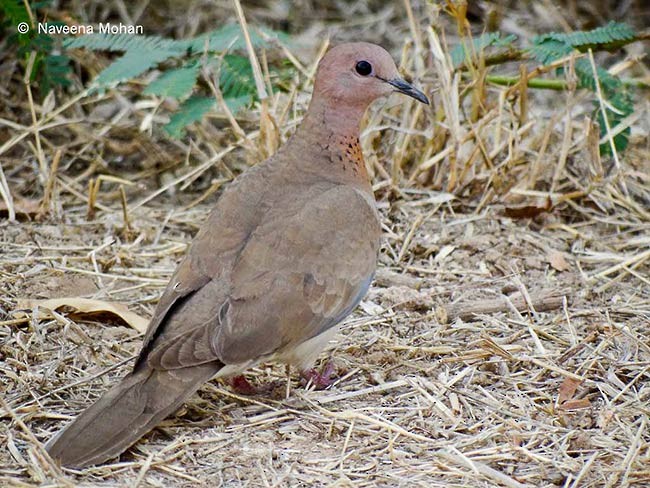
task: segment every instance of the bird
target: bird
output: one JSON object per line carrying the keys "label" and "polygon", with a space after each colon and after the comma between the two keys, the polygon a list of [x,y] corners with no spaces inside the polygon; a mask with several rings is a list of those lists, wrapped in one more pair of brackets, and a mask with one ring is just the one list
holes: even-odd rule
{"label": "bird", "polygon": [[273,361],[295,366],[306,372],[334,335],[341,321],[353,311],[369,288],[375,272],[381,237],[380,219],[359,142],[360,126],[366,109],[374,100],[398,92],[429,105],[426,95],[402,78],[391,55],[379,45],[362,42],[342,43],[328,50],[318,64],[311,101],[300,125],[276,154],[246,170],[227,186],[193,240],[157,304],[132,371],[60,431],[45,446],[50,456],[64,466],[82,468],[114,459],[181,406],[204,383],[213,378],[236,377],[259,363]]}

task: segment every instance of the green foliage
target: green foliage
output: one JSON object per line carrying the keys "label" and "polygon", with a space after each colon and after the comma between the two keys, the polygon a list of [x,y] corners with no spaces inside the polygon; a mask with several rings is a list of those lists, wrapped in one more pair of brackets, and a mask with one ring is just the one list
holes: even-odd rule
{"label": "green foliage", "polygon": [[[179,138],[183,136],[186,127],[192,123],[202,119],[205,114],[216,107],[216,102],[212,97],[198,96],[193,96],[186,100],[172,116],[168,124],[164,125],[164,130],[171,136],[175,138]],[[249,94],[241,97],[231,98],[226,98],[225,101],[230,111],[234,113],[250,104],[252,98]]]}
{"label": "green foliage", "polygon": [[229,110],[233,113],[235,113],[247,106],[251,103],[253,96],[248,94],[237,97],[231,98],[226,98],[225,102]]}
{"label": "green foliage", "polygon": [[173,137],[178,138],[183,135],[185,127],[190,124],[199,120],[209,111],[215,106],[215,101],[212,97],[194,96],[186,100],[175,114],[171,118],[169,122],[165,127],[165,131]]}
{"label": "green foliage", "polygon": [[[29,24],[30,20],[29,15],[22,0],[0,0],[0,8],[4,13],[7,20],[6,25],[15,30],[17,25],[22,22],[26,22]],[[28,40],[28,36],[24,34],[17,34],[21,39]]]}
{"label": "green foliage", "polygon": [[124,54],[99,73],[93,82],[90,90],[100,90],[132,79],[150,70],[162,62],[172,58],[182,56],[186,51],[178,41],[161,38],[157,36],[146,36],[126,34],[107,34],[98,33],[64,39],[63,45],[66,49],[83,48],[91,50],[101,50],[115,52],[124,52]]}
{"label": "green foliage", "polygon": [[[625,24],[610,21],[607,25],[588,31],[580,31],[568,33],[548,33],[534,37],[529,47],[520,51],[521,57],[530,57],[545,66],[566,57],[575,52],[586,52],[590,49],[612,51],[638,39],[637,35],[631,27]],[[605,101],[604,114],[599,100],[595,100],[595,117],[600,126],[601,137],[607,134],[606,119],[610,129],[614,129],[622,120],[634,111],[631,89],[624,85],[620,78],[611,74],[604,68],[596,66],[595,74],[589,59],[581,58],[575,60],[574,67],[578,82],[578,88],[586,89],[596,93],[598,85]],[[506,36],[496,32],[484,34],[473,40],[473,44],[468,46],[465,42],[451,50],[451,58],[455,67],[472,62],[472,56],[489,48],[505,48],[514,53],[518,52],[514,46],[515,36]],[[614,145],[617,151],[623,151],[627,146],[631,128],[627,128],[613,137]],[[601,154],[611,154],[612,148],[608,141],[600,147]]]}
{"label": "green foliage", "polygon": [[636,38],[636,32],[628,25],[612,21],[605,26],[588,31],[580,31],[569,33],[549,33],[534,37],[529,51],[540,64],[548,64],[569,54],[575,49],[584,52],[590,49],[598,49],[613,50],[623,46]]}
{"label": "green foliage", "polygon": [[100,72],[93,82],[95,88],[99,89],[133,79],[154,67],[159,63],[170,58],[168,51],[152,51],[135,48],[128,51],[121,57]]}
{"label": "green foliage", "polygon": [[[222,27],[198,36],[192,39],[175,41],[186,50],[189,50],[195,53],[201,53],[206,50],[209,52],[218,52],[228,50],[242,50],[246,48],[244,37],[239,24],[228,24]],[[288,42],[288,36],[283,33],[263,28],[259,28],[259,33],[254,30],[249,31],[252,44],[257,47],[266,47],[268,44],[265,38],[274,39],[284,42]]]}
{"label": "green foliage", "polygon": [[547,65],[558,59],[568,56],[575,49],[569,44],[560,40],[552,38],[545,38],[545,36],[538,36],[533,39],[533,44],[527,51],[542,65]]}
{"label": "green foliage", "polygon": [[510,35],[502,36],[502,34],[498,32],[490,32],[473,39],[471,47],[463,43],[453,48],[450,52],[450,56],[454,67],[460,66],[461,64],[475,53],[479,53],[489,47],[496,47],[501,48],[506,47],[510,47],[516,39],[516,35]]}
{"label": "green foliage", "polygon": [[238,98],[247,95],[253,97],[256,93],[256,88],[253,76],[252,68],[249,61],[246,57],[234,55],[225,55],[220,65],[220,79],[220,88],[225,99],[232,98]]}
{"label": "green foliage", "polygon": [[[31,74],[31,81],[37,82],[42,95],[46,94],[57,86],[68,86],[70,82],[69,76],[71,72],[70,58],[61,54],[56,54],[56,45],[54,39],[46,34],[38,33],[37,29],[30,28],[28,32],[22,34],[17,31],[17,26],[22,23],[26,23],[31,26],[30,16],[23,0],[0,0],[0,12],[4,13],[5,20],[0,23],[0,33],[9,30],[8,44],[18,45],[17,53],[26,67],[30,57],[35,53]],[[51,1],[30,2],[30,8],[34,13],[39,9],[50,6]]]}
{"label": "green foliage", "polygon": [[[239,24],[230,24],[190,39],[176,40],[152,36],[94,34],[66,39],[63,45],[68,49],[79,48],[125,53],[97,75],[91,86],[91,90],[102,90],[133,79],[165,63],[178,65],[168,68],[144,90],[143,94],[174,98],[183,102],[164,129],[174,137],[181,137],[185,126],[200,119],[215,106],[213,99],[197,95],[189,97],[195,91],[201,67],[206,64],[219,70],[219,85],[225,101],[231,110],[235,111],[252,102],[257,95],[251,66],[246,55],[228,54],[215,58],[211,55],[237,51],[245,48],[244,37]],[[277,39],[286,40],[286,35],[261,28],[259,32],[251,31],[251,41],[255,47],[267,45],[266,39]]]}
{"label": "green foliage", "polygon": [[143,92],[146,95],[155,95],[163,97],[171,97],[179,100],[183,100],[189,96],[193,90],[197,80],[200,68],[200,64],[195,60],[191,60],[179,68],[169,70],[152,82]]}
{"label": "green foliage", "polygon": [[[636,34],[632,28],[625,24],[610,22],[605,26],[588,31],[581,31],[569,33],[550,33],[534,37],[531,46],[528,51],[538,62],[545,65],[567,56],[576,50],[584,52],[590,49],[611,50],[616,49],[636,39]],[[600,126],[601,137],[606,134],[607,128],[605,121],[606,116],[610,129],[614,127],[634,111],[631,94],[618,77],[612,75],[602,67],[596,67],[595,74],[589,60],[583,58],[575,61],[574,68],[579,81],[578,86],[595,92],[597,81],[600,86],[602,94],[607,106],[604,114],[599,102],[595,101],[595,114]],[[629,127],[613,137],[615,149],[620,152],[627,147],[630,131]],[[600,150],[601,154],[611,154],[612,150],[609,142],[601,145]]]}
{"label": "green foliage", "polygon": [[71,84],[69,77],[71,70],[69,57],[64,55],[58,55],[50,54],[43,57],[42,60],[40,81],[44,93],[48,93],[57,86],[67,86]]}
{"label": "green foliage", "polygon": [[66,38],[63,44],[66,49],[83,48],[95,51],[99,50],[117,52],[128,52],[133,50],[153,52],[167,52],[169,57],[176,55],[181,55],[186,49],[183,41],[178,41],[169,39],[165,39],[158,36],[149,36],[126,34],[108,34],[96,33],[74,37]]}
{"label": "green foliage", "polygon": [[[579,81],[578,86],[593,91],[597,91],[596,80],[598,80],[604,100],[606,101],[604,115],[599,102],[595,100],[595,116],[599,124],[601,137],[605,135],[607,128],[604,118],[606,115],[610,130],[635,111],[631,92],[618,77],[612,75],[602,67],[596,66],[596,77],[588,59],[578,59],[575,64],[575,71]],[[629,127],[613,137],[614,145],[617,151],[624,151],[628,145],[631,128]],[[611,155],[612,149],[608,141],[600,145],[600,153],[604,155]]]}
{"label": "green foliage", "polygon": [[[134,78],[148,71],[163,62],[176,58],[189,58],[191,62],[199,55],[205,53],[219,53],[231,50],[243,49],[245,46],[240,26],[236,24],[229,24],[191,39],[179,40],[167,39],[156,36],[151,36],[120,34],[115,35],[98,33],[66,39],[63,46],[68,49],[83,48],[95,51],[99,50],[126,53],[101,72],[93,82],[93,88],[100,89],[109,87]],[[252,31],[251,40],[254,46],[265,46],[266,42],[262,36]],[[282,34],[271,31],[264,31],[268,37],[280,38]]]}

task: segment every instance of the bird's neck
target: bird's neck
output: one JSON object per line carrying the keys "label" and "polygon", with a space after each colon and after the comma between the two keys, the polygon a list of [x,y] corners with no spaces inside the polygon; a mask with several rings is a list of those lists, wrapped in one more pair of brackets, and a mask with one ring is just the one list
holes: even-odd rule
{"label": "bird's neck", "polygon": [[300,164],[310,171],[322,172],[330,178],[358,184],[366,189],[370,189],[370,183],[359,141],[360,126],[366,107],[341,104],[325,103],[315,97],[310,105],[309,109],[291,142],[292,150],[303,156]]}
{"label": "bird's neck", "polygon": [[361,122],[367,107],[366,103],[351,104],[344,100],[338,100],[330,98],[324,99],[315,94],[311,102],[302,124],[307,127],[312,131],[325,131],[340,135],[351,135],[358,136]]}

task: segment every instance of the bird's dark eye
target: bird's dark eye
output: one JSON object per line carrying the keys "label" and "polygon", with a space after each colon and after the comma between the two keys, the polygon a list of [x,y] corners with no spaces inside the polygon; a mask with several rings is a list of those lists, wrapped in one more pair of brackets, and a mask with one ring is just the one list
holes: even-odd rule
{"label": "bird's dark eye", "polygon": [[370,63],[366,61],[362,60],[357,63],[355,67],[357,73],[363,76],[368,76],[372,71],[372,67]]}

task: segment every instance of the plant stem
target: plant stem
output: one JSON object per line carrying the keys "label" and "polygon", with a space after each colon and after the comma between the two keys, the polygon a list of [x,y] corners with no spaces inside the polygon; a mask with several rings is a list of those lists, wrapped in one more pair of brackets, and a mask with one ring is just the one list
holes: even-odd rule
{"label": "plant stem", "polygon": [[[531,88],[535,88],[557,90],[566,90],[568,87],[566,80],[560,79],[553,79],[533,78],[528,81],[527,86]],[[488,75],[485,81],[504,86],[510,86],[520,83],[520,76],[491,75]]]}
{"label": "plant stem", "polygon": [[[533,78],[528,81],[527,85],[531,88],[546,89],[562,91],[568,89],[568,84],[566,80],[560,79],[553,79]],[[485,80],[496,85],[507,86],[513,86],[520,82],[520,76],[492,75],[488,75]],[[620,79],[625,86],[631,86],[643,89],[650,89],[650,83],[643,79],[633,79]]]}

